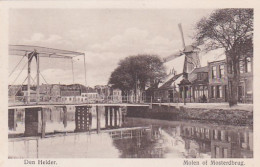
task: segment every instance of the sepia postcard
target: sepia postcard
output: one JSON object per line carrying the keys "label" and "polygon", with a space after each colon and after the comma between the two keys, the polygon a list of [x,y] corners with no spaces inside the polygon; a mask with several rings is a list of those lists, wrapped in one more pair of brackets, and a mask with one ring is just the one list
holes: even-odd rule
{"label": "sepia postcard", "polygon": [[0,45],[1,57],[0,76],[1,108],[0,167],[20,166],[43,166],[56,167],[79,166],[177,166],[201,166],[210,167],[257,166],[259,130],[259,91],[258,56],[259,3],[255,1],[248,2],[240,0],[234,1],[190,1],[186,0],[180,2],[136,1],[0,1]]}

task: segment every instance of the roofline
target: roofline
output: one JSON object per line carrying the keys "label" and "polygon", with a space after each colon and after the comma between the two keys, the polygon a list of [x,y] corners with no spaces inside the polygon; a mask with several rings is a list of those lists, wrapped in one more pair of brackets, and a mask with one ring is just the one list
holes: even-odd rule
{"label": "roofline", "polygon": [[[177,74],[172,77],[170,79],[157,89],[165,89],[160,87],[164,86],[166,83],[170,82],[170,80],[176,76],[178,77],[174,81],[171,82],[173,82],[176,81],[178,78],[183,75],[183,73]],[[166,89],[166,88],[165,88]]]}
{"label": "roofline", "polygon": [[220,60],[209,62],[208,63],[208,64],[216,62],[221,62],[222,61],[226,62],[226,58],[222,60]]}

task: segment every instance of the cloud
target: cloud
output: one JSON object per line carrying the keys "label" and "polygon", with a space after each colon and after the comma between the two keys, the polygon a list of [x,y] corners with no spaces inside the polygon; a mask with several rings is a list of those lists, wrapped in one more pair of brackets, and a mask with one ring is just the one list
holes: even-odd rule
{"label": "cloud", "polygon": [[40,33],[37,33],[33,34],[29,40],[24,39],[26,40],[23,41],[27,42],[32,41],[30,42],[35,42],[40,41],[44,39],[44,35]]}
{"label": "cloud", "polygon": [[[124,31],[124,33],[116,35],[112,37],[108,40],[101,43],[97,43],[87,46],[85,53],[86,57],[87,75],[87,84],[93,86],[97,84],[107,84],[107,83],[112,72],[117,66],[118,62],[126,57],[131,55],[144,54],[156,54],[162,57],[168,56],[176,51],[174,50],[178,50],[181,45],[181,41],[175,40],[171,40],[167,38],[160,36],[153,36],[148,32],[144,30],[135,28],[129,28]],[[77,78],[79,80],[84,80],[84,75],[82,74],[84,70],[84,66],[80,65],[84,61],[83,57],[78,57],[74,59],[74,66],[78,68],[75,69],[75,73],[78,73]]]}
{"label": "cloud", "polygon": [[[85,46],[85,50],[87,78],[87,85],[92,86],[99,84],[107,84],[110,76],[113,71],[117,66],[118,62],[128,56],[140,54],[155,54],[164,57],[173,53],[181,47],[181,40],[172,40],[169,38],[158,35],[154,35],[146,30],[133,27],[124,30],[123,33],[112,36],[107,41],[91,43]],[[60,48],[68,49],[73,48],[73,45],[79,45],[82,47],[87,40],[89,40],[86,31],[80,28],[69,31],[66,35],[62,37],[56,34],[46,35],[39,33],[35,33],[28,39],[23,40],[25,44],[30,44],[43,46],[56,47],[60,46]],[[42,60],[41,71],[48,83],[58,83],[60,82],[66,84],[72,83],[72,74],[71,65],[67,62],[60,60],[52,60],[52,62],[46,62],[45,66]],[[73,59],[75,83],[85,84],[84,61],[84,56],[78,56]],[[26,77],[26,71],[24,76]],[[41,81],[43,81],[41,77]]]}
{"label": "cloud", "polygon": [[157,54],[163,56],[167,56],[177,49],[181,46],[181,44],[179,40],[171,40],[167,38],[160,36],[153,36],[148,32],[144,30],[136,28],[130,28],[125,30],[123,34],[117,35],[112,37],[107,41],[102,43],[98,43],[91,45],[87,48],[93,52],[103,52],[101,53],[108,52],[119,53],[124,56],[126,56],[136,54]]}
{"label": "cloud", "polygon": [[29,39],[23,39],[22,42],[24,44],[32,45],[36,45],[48,47],[53,47],[54,44],[56,47],[60,47],[62,48],[67,47],[71,47],[73,43],[72,42],[68,40],[63,38],[60,36],[56,34],[52,34],[47,36],[41,33],[33,33]]}

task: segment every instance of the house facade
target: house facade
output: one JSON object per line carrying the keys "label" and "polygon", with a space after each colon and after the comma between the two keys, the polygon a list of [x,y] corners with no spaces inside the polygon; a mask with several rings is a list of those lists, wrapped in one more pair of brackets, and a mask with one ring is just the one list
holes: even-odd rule
{"label": "house facade", "polygon": [[240,60],[239,64],[240,68],[240,79],[238,89],[238,101],[242,103],[252,103],[253,101],[253,62],[253,57],[251,56],[247,56]]}
{"label": "house facade", "polygon": [[184,79],[181,81],[179,85],[180,89],[180,102],[208,102],[208,68],[207,66],[205,67],[196,68],[189,74],[186,73],[184,76]]}
{"label": "house facade", "polygon": [[208,91],[209,95],[209,102],[227,102],[228,100],[228,90],[227,86],[228,84],[227,69],[226,60],[221,60],[219,61],[209,62],[208,65],[209,73],[208,71],[209,83],[209,87]]}
{"label": "house facade", "polygon": [[[227,64],[226,59],[216,61],[208,62],[207,66],[193,69],[190,73],[183,73],[182,75],[183,79],[179,82],[177,87],[179,91],[176,91],[175,100],[173,100],[173,80],[169,80],[160,87],[158,89],[155,93],[155,98],[160,100],[162,102],[191,102],[202,103],[200,102],[217,103],[228,102],[228,77]],[[238,90],[238,103],[253,103],[253,56],[247,56],[240,60],[239,65],[239,73],[240,71]]]}
{"label": "house facade", "polygon": [[122,91],[119,89],[113,89],[112,92],[112,99],[110,99],[114,102],[118,102],[121,103],[122,101]]}
{"label": "house facade", "polygon": [[183,73],[179,74],[176,74],[172,76],[169,80],[161,85],[154,93],[154,101],[157,102],[179,102],[179,86],[178,86],[183,77]]}

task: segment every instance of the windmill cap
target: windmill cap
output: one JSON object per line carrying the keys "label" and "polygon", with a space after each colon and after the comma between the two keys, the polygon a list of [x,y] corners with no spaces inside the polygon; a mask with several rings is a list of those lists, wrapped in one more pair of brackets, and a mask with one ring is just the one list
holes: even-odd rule
{"label": "windmill cap", "polygon": [[185,48],[183,50],[184,54],[186,52],[193,52],[195,49],[195,51],[198,50],[196,51],[201,50],[199,48],[193,45],[189,45],[185,46]]}

